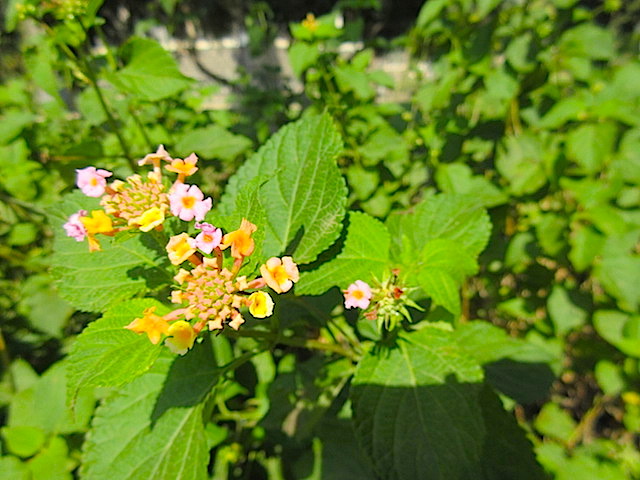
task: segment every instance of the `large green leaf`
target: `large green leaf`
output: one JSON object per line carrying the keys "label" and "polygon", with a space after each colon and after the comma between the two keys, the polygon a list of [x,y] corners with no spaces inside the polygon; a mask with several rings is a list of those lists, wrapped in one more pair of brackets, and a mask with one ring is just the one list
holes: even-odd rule
{"label": "large green leaf", "polygon": [[246,162],[230,180],[227,189],[221,201],[221,209],[230,212],[240,189],[258,175],[271,177],[261,188],[260,199],[266,210],[268,226],[264,246],[265,256],[292,254],[297,263],[309,263],[334,242],[339,235],[342,226],[341,222],[344,215],[347,191],[345,183],[336,164],[336,158],[342,150],[342,141],[329,115],[310,115],[281,129],[252,157]]}
{"label": "large green leaf", "polygon": [[370,283],[373,277],[380,277],[388,263],[390,241],[388,231],[382,223],[366,214],[359,212],[350,212],[346,239],[342,251],[334,258],[313,271],[305,272],[301,275],[300,281],[296,286],[296,293],[316,295],[323,293],[333,286],[345,288],[354,281],[360,279]]}
{"label": "large green leaf", "polygon": [[538,346],[521,339],[509,337],[505,331],[487,322],[479,321],[474,321],[461,325],[455,332],[455,338],[461,349],[467,354],[483,365],[487,382],[493,387],[502,393],[511,397],[524,404],[539,401],[547,397],[550,386],[555,379],[552,366],[560,366],[560,358],[555,358],[547,351]]}
{"label": "large green leaf", "polygon": [[[518,478],[539,479],[543,475],[532,454],[531,446],[517,426],[514,419],[504,412],[495,395],[483,385],[481,366],[455,343],[454,333],[430,326],[415,332],[402,333],[393,347],[367,354],[359,363],[351,389],[356,435],[362,448],[369,458],[380,479],[473,479],[514,478],[511,474],[518,471]],[[507,466],[498,451],[505,448],[511,451]]]}
{"label": "large green leaf", "polygon": [[442,306],[457,317],[461,312],[461,307],[459,289],[459,285],[450,274],[446,270],[439,268],[426,267],[421,269],[416,276],[419,285],[422,289],[432,300],[434,304]]}
{"label": "large green leaf", "polygon": [[72,412],[69,408],[66,401],[68,361],[64,360],[53,365],[32,385],[16,394],[12,399],[9,409],[8,426],[28,426],[40,428],[48,433],[56,433],[65,434],[85,431],[94,408],[95,400],[92,388],[84,388],[77,394],[75,408]]}
{"label": "large green leaf", "polygon": [[115,304],[147,290],[172,281],[164,246],[155,239],[154,233],[137,235],[124,241],[115,240],[101,235],[102,252],[89,252],[87,242],[78,242],[65,235],[62,226],[69,216],[81,209],[91,210],[97,208],[97,200],[86,197],[79,192],[75,192],[64,200],[51,215],[51,222],[55,231],[54,254],[51,259],[52,273],[57,280],[60,296],[80,310],[103,312]]}
{"label": "large green leaf", "polygon": [[198,480],[207,478],[208,449],[203,422],[204,400],[217,380],[217,371],[209,342],[202,342],[184,357],[176,357],[168,354],[160,357],[151,370],[124,387],[114,396],[106,400],[96,413],[91,432],[83,448],[82,478],[89,480],[95,479],[114,478],[125,480],[172,480],[180,478]]}
{"label": "large green leaf", "polygon": [[155,306],[159,315],[167,313],[167,308],[155,300],[141,299],[123,303],[109,311],[101,318],[91,323],[76,339],[68,359],[68,394],[72,399],[82,386],[119,386],[130,381],[150,368],[161,352],[163,346],[151,344],[146,334],[138,334],[124,328],[137,317],[141,317],[145,309]]}
{"label": "large green leaf", "polygon": [[124,92],[140,96],[143,100],[156,101],[172,96],[191,85],[192,81],[181,73],[175,60],[157,41],[147,38],[133,37],[122,47],[121,54],[125,61],[125,67],[109,76],[109,80]]}
{"label": "large green leaf", "polygon": [[391,235],[394,242],[392,251],[393,257],[409,265],[415,261],[415,252],[422,250],[427,242],[437,239],[453,240],[474,259],[483,250],[487,243],[491,230],[491,224],[488,216],[480,203],[470,196],[447,194],[441,194],[428,197],[418,204],[413,211],[407,214],[400,214],[390,217],[388,224]]}

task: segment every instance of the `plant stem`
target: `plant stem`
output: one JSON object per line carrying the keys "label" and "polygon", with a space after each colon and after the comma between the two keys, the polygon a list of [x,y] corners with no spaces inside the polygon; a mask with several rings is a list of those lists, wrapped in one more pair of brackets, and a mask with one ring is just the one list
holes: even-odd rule
{"label": "plant stem", "polygon": [[8,352],[5,340],[0,328],[0,363],[7,375],[9,380],[9,385],[12,392],[14,392],[16,387],[14,378],[12,373],[10,369],[10,365],[11,361]]}
{"label": "plant stem", "polygon": [[[82,56],[81,63],[89,81],[97,96],[100,104],[107,117],[108,123],[114,132],[123,151],[123,155],[128,161],[133,171],[136,171],[136,163],[131,155],[130,150],[119,128],[115,118],[109,107],[108,107],[94,72],[90,64],[85,56]],[[88,31],[85,27],[80,18],[77,18],[79,24],[85,35],[85,45],[89,40],[89,36]]]}
{"label": "plant stem", "polygon": [[227,335],[237,338],[242,337],[260,339],[268,341],[274,344],[281,344],[295,347],[311,349],[324,351],[338,354],[356,361],[358,360],[358,355],[354,352],[346,349],[340,345],[324,343],[317,340],[297,337],[285,337],[273,332],[242,329],[237,331],[226,330]]}

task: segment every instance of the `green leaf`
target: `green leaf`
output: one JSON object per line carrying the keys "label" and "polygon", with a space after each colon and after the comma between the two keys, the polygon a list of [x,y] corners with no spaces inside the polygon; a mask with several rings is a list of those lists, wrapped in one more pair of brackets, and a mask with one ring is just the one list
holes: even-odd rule
{"label": "green leaf", "polygon": [[84,196],[79,191],[67,197],[52,213],[51,220],[55,233],[54,253],[51,259],[52,275],[57,279],[60,296],[80,310],[101,312],[122,301],[161,285],[172,281],[165,249],[152,233],[148,234],[140,234],[123,241],[114,241],[108,237],[101,236],[102,252],[89,252],[87,242],[78,242],[66,236],[62,227],[70,215],[81,209],[91,210],[96,208],[97,201]]}
{"label": "green leaf", "polygon": [[208,160],[216,158],[229,162],[232,161],[241,154],[251,147],[252,143],[250,139],[242,135],[234,134],[219,125],[211,125],[204,128],[190,129],[184,135],[180,136],[174,147],[175,151],[181,153],[184,157],[194,151],[199,156],[203,157]]}
{"label": "green leaf", "polygon": [[559,46],[565,56],[569,56],[584,57],[595,60],[608,60],[614,58],[616,55],[615,37],[612,31],[600,27],[593,23],[586,22],[582,24],[564,32],[559,42]]}
{"label": "green leaf", "polygon": [[608,122],[607,123],[591,124],[581,125],[567,135],[567,156],[572,160],[582,167],[583,171],[588,174],[593,174],[601,171],[614,147],[617,136],[617,128],[614,123]]}
{"label": "green leaf", "polygon": [[640,316],[636,315],[632,316],[619,311],[609,310],[599,310],[594,313],[593,319],[594,327],[600,336],[626,354],[635,357],[640,357]]}
{"label": "green leaf", "polygon": [[518,478],[542,478],[540,469],[533,459],[530,446],[512,418],[505,413],[493,393],[486,389],[482,382],[482,370],[476,362],[457,346],[453,333],[435,327],[427,326],[418,331],[401,333],[393,347],[368,353],[359,364],[351,386],[355,432],[360,445],[372,464],[378,478],[393,479],[440,479],[467,478],[472,479],[513,478],[504,474],[504,458],[496,451],[517,443],[507,467],[522,474]]}
{"label": "green leaf", "polygon": [[627,382],[625,381],[621,366],[617,365],[610,360],[602,359],[596,364],[594,372],[598,384],[605,395],[616,396],[620,394],[627,386]]}
{"label": "green leaf", "polygon": [[91,388],[83,388],[77,396],[75,408],[73,412],[68,408],[66,401],[67,381],[67,360],[55,364],[46,371],[32,386],[21,391],[14,396],[9,407],[9,414],[8,425],[12,427],[17,426],[28,426],[40,428],[48,433],[56,433],[65,434],[85,431],[94,408],[95,399]]}
{"label": "green leaf", "polygon": [[77,338],[68,357],[68,398],[74,399],[80,388],[87,386],[120,386],[132,380],[150,368],[156,360],[162,350],[162,346],[152,344],[146,334],[138,334],[124,328],[136,318],[140,318],[146,308],[155,307],[158,315],[168,314],[168,309],[157,301],[149,299],[140,299],[122,303],[107,312],[99,319],[89,324]]}
{"label": "green leaf", "polygon": [[[483,250],[488,241],[491,230],[491,224],[487,213],[473,197],[448,194],[442,194],[427,197],[414,208],[411,213],[392,215],[387,223],[394,243],[392,249],[392,255],[400,261],[410,258],[414,251],[420,251],[428,241],[438,239],[453,240],[470,255],[474,258]],[[409,242],[409,246],[405,248],[403,239]]]}
{"label": "green leaf", "polygon": [[345,288],[354,281],[360,279],[369,283],[375,277],[380,278],[388,263],[390,239],[386,228],[382,223],[366,214],[359,212],[350,212],[346,239],[342,251],[333,259],[321,265],[318,269],[302,273],[299,283],[295,287],[296,293],[300,295],[318,295],[323,293],[333,286]]}
{"label": "green leaf", "polygon": [[295,261],[302,264],[311,262],[337,239],[341,230],[347,192],[345,183],[336,164],[336,158],[342,150],[342,141],[329,115],[307,115],[301,120],[283,127],[252,157],[244,164],[230,180],[220,206],[221,210],[230,211],[241,188],[257,176],[272,176],[261,188],[260,201],[265,207],[267,218],[267,226],[264,250],[265,256],[275,256],[285,253],[293,256]]}
{"label": "green leaf", "polygon": [[87,480],[113,478],[124,480],[171,480],[180,478],[198,480],[208,479],[207,470],[209,454],[203,420],[204,399],[217,380],[216,367],[212,354],[210,341],[197,344],[185,357],[177,357],[167,354],[159,358],[151,370],[124,387],[114,396],[108,399],[96,411],[90,435],[84,445],[81,477]]}
{"label": "green leaf", "polygon": [[320,52],[317,44],[310,44],[303,42],[294,42],[288,50],[289,61],[293,72],[296,76],[300,77],[307,69],[315,64],[320,55]]}
{"label": "green leaf", "polygon": [[640,290],[637,285],[640,285],[640,256],[620,252],[608,251],[605,247],[604,252],[601,260],[594,269],[594,276],[601,283],[605,290],[617,300],[620,307],[629,311],[636,311],[640,305]]}
{"label": "green leaf", "polygon": [[421,270],[417,275],[418,283],[422,289],[432,300],[435,305],[440,305],[444,307],[456,317],[460,315],[461,309],[459,289],[459,285],[447,271],[439,268],[427,268]]}
{"label": "green leaf", "polygon": [[547,179],[543,163],[545,153],[542,142],[529,133],[516,136],[510,136],[505,138],[498,151],[496,166],[499,173],[509,181],[509,188],[514,195],[522,195],[534,193],[544,185]]}
{"label": "green leaf", "polygon": [[575,422],[567,412],[554,403],[547,403],[542,409],[534,423],[536,429],[543,434],[547,436],[562,442],[567,442],[573,433],[576,426]]}
{"label": "green leaf", "polygon": [[572,226],[572,231],[569,240],[571,247],[568,257],[577,271],[583,272],[593,264],[594,260],[600,253],[606,239],[591,227],[580,224],[576,224]]}
{"label": "green leaf", "polygon": [[27,464],[33,478],[53,480],[71,480],[74,478],[70,471],[74,464],[72,460],[68,458],[69,450],[66,442],[63,438],[56,436],[51,439],[49,443],[40,453],[30,460]]}
{"label": "green leaf", "polygon": [[112,74],[107,78],[123,92],[134,94],[145,100],[153,102],[172,96],[188,87],[192,84],[192,80],[181,73],[175,60],[157,41],[146,38],[132,37],[121,49],[121,54],[125,62],[125,67]]}
{"label": "green leaf", "polygon": [[555,377],[551,366],[560,366],[560,358],[556,358],[540,347],[524,340],[511,337],[502,329],[484,321],[474,321],[460,325],[455,332],[456,340],[465,353],[478,361],[484,368],[487,382],[500,392],[523,404],[527,404],[543,400],[547,395]]}
{"label": "green leaf", "polygon": [[25,464],[15,457],[11,456],[0,456],[0,480],[31,480],[31,476]]}
{"label": "green leaf", "polygon": [[471,169],[466,165],[458,163],[451,164],[443,164],[439,166],[435,176],[439,189],[446,193],[450,193],[468,195],[473,195],[484,207],[491,207],[503,204],[507,202],[508,198],[503,192],[486,178],[479,175],[474,175]]}
{"label": "green leaf", "polygon": [[557,336],[564,337],[568,332],[585,324],[587,318],[587,314],[585,310],[576,305],[569,292],[563,287],[559,285],[554,285],[547,302],[547,308]]}
{"label": "green leaf", "polygon": [[4,440],[7,449],[9,453],[25,458],[35,455],[42,447],[46,439],[45,432],[39,428],[31,426],[15,426],[13,427],[3,427],[0,431]]}

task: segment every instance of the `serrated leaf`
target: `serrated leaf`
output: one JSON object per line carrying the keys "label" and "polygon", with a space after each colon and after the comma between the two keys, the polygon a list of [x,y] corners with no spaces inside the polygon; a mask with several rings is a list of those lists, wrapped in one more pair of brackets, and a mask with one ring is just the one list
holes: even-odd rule
{"label": "serrated leaf", "polygon": [[422,289],[432,300],[434,304],[442,306],[456,316],[460,315],[461,307],[459,289],[459,285],[447,271],[440,268],[432,268],[428,267],[421,270],[416,276],[419,285]]}
{"label": "serrated leaf", "polygon": [[477,360],[484,367],[487,382],[497,390],[523,404],[531,403],[542,400],[547,396],[552,383],[556,378],[550,365],[560,365],[560,359],[554,357],[538,346],[521,339],[509,337],[505,331],[487,322],[473,321],[461,325],[455,332],[455,337],[458,344],[467,354]]}
{"label": "serrated leaf", "polygon": [[[159,358],[151,370],[123,388],[99,407],[94,418],[91,432],[83,448],[82,478],[89,480],[108,478],[117,478],[123,480],[172,480],[180,478],[198,480],[208,478],[207,467],[209,456],[202,416],[205,396],[217,379],[210,343],[204,342],[194,347],[185,357],[176,357],[168,354]],[[181,392],[175,391],[177,375]]]}
{"label": "serrated leaf", "polygon": [[162,345],[153,345],[145,334],[138,334],[124,328],[136,318],[140,318],[146,308],[155,307],[158,316],[168,312],[168,308],[153,299],[140,299],[122,303],[105,313],[103,317],[91,323],[77,338],[68,357],[68,397],[73,399],[80,388],[87,386],[120,386],[140,375],[150,368],[156,360],[162,350]]}
{"label": "serrated leaf", "polygon": [[148,38],[132,37],[122,48],[122,55],[125,59],[125,67],[110,75],[109,80],[125,93],[132,93],[147,101],[157,101],[174,95],[192,84],[192,80],[181,73],[175,59],[156,41]]}
{"label": "serrated leaf", "polygon": [[101,235],[102,252],[89,252],[87,242],[78,242],[66,236],[62,227],[70,215],[81,209],[90,210],[97,208],[97,201],[84,196],[79,192],[75,192],[64,200],[51,215],[51,221],[55,234],[54,253],[51,259],[52,274],[57,279],[60,296],[80,310],[101,312],[106,311],[110,306],[165,283],[170,283],[172,280],[164,247],[150,234],[141,234],[120,242]]}
{"label": "serrated leaf", "polygon": [[[509,478],[504,472],[511,469],[524,476],[519,478],[543,478],[541,470],[533,458],[530,445],[511,417],[503,411],[497,397],[482,384],[482,370],[476,362],[457,346],[452,332],[428,326],[418,331],[401,333],[394,347],[366,354],[358,366],[351,389],[356,437],[377,473],[377,479],[419,479],[442,480],[456,478],[472,479]],[[504,459],[498,451],[516,443],[508,466],[504,466]],[[500,446],[495,445],[498,438]]]}
{"label": "serrated leaf", "polygon": [[[394,242],[391,254],[400,260],[407,260],[407,253],[411,254],[411,248],[420,251],[428,241],[439,239],[446,239],[455,241],[470,255],[474,258],[483,250],[488,241],[491,230],[491,225],[488,215],[479,203],[469,196],[446,194],[441,194],[428,197],[418,204],[412,212],[391,217],[387,224]],[[409,241],[409,248],[403,245],[403,237]]]}
{"label": "serrated leaf", "polygon": [[295,287],[296,293],[302,295],[318,295],[323,293],[333,286],[345,288],[354,281],[360,279],[369,283],[374,277],[380,277],[388,263],[390,238],[387,229],[382,223],[366,214],[359,212],[350,212],[346,238],[343,249],[336,257],[315,270],[302,273],[299,283]]}
{"label": "serrated leaf", "polygon": [[342,141],[329,115],[307,115],[301,120],[283,127],[252,157],[246,162],[230,180],[227,189],[221,201],[220,209],[230,211],[241,188],[257,176],[272,176],[261,188],[260,199],[266,210],[267,224],[264,252],[266,256],[277,256],[283,253],[293,255],[295,261],[302,264],[311,262],[337,239],[342,226],[341,222],[344,215],[347,191],[346,186],[335,161],[342,148]]}

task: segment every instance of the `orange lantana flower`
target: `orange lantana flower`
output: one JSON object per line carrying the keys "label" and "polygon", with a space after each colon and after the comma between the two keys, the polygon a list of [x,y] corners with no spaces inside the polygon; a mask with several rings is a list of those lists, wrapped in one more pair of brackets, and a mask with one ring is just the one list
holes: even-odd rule
{"label": "orange lantana flower", "polygon": [[144,310],[142,318],[137,318],[127,326],[125,328],[137,333],[146,333],[151,343],[158,344],[162,336],[167,334],[169,330],[169,324],[164,318],[154,313],[156,309],[155,305]]}
{"label": "orange lantana flower", "polygon": [[231,246],[231,255],[237,259],[241,259],[250,255],[253,253],[255,246],[254,240],[250,237],[257,229],[256,225],[243,218],[239,229],[224,235],[220,248],[223,250]]}

